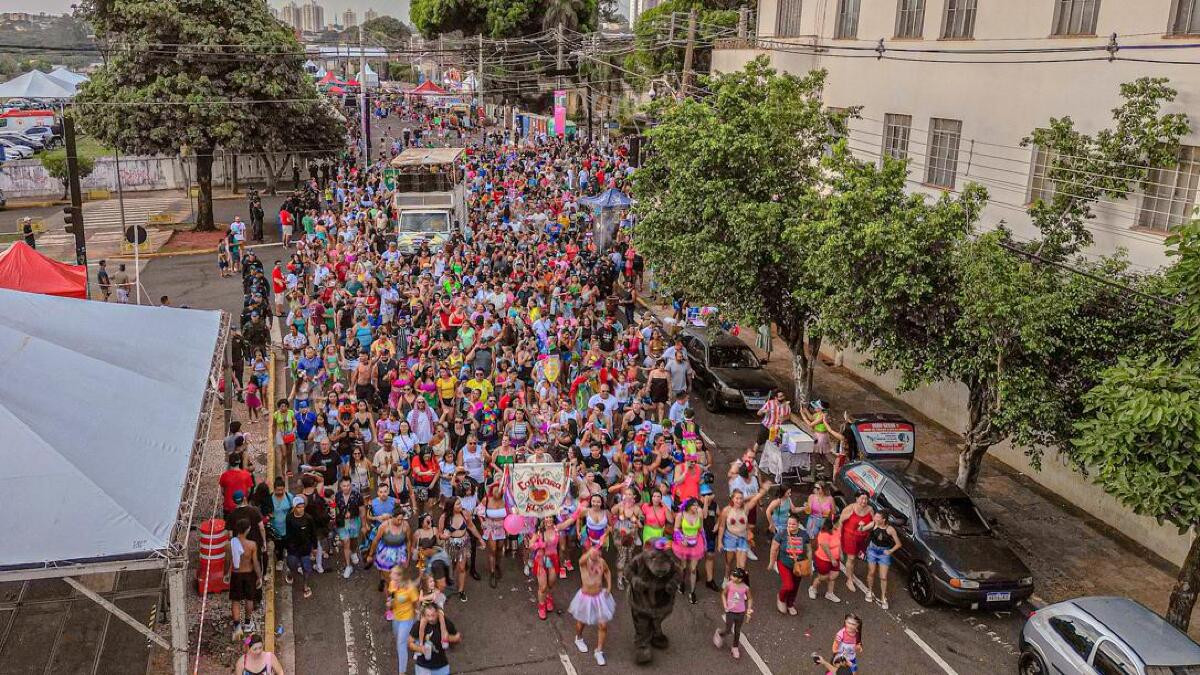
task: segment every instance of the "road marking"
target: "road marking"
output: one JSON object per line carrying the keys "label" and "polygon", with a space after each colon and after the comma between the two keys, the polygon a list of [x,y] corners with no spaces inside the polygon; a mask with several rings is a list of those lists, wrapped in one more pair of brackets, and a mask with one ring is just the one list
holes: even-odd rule
{"label": "road marking", "polygon": [[559,659],[563,666],[566,675],[578,675],[576,670],[568,656],[565,652],[559,651]]}
{"label": "road marking", "polygon": [[940,666],[947,675],[958,675],[956,671],[936,652],[922,639],[913,631],[906,627],[905,632],[910,638],[915,643],[938,665]]}
{"label": "road marking", "polygon": [[358,667],[354,653],[355,638],[351,618],[351,612],[346,606],[344,595],[339,592],[339,602],[343,608],[343,624],[345,636],[346,660],[347,666],[346,675],[357,675],[358,671]]}
{"label": "road marking", "polygon": [[750,643],[745,634],[741,635],[740,643],[755,664],[762,675],[774,675],[770,669],[754,647]]}

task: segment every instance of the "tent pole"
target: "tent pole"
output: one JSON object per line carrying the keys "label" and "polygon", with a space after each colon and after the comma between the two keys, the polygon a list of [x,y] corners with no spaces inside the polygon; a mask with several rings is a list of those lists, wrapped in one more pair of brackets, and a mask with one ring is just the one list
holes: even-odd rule
{"label": "tent pole", "polygon": [[[108,600],[98,594],[73,577],[66,576],[61,578],[76,590],[98,604],[116,617],[136,630],[161,647],[170,651],[172,647],[163,637],[151,630],[145,625]],[[186,651],[184,655],[186,661]]]}
{"label": "tent pole", "polygon": [[168,578],[169,607],[173,652],[173,665],[174,675],[185,675],[188,671],[188,627],[186,611],[186,577],[187,569],[185,560],[180,564],[170,564],[167,574]]}

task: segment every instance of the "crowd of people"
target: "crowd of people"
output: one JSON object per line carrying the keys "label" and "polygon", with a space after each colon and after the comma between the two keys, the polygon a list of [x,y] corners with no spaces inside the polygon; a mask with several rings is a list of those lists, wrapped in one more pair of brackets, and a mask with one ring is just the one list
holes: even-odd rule
{"label": "crowd of people", "polygon": [[[226,443],[230,470],[221,477],[226,518],[234,535],[229,568],[239,638],[262,651],[248,619],[260,597],[266,550],[272,547],[283,582],[294,586],[300,612],[313,593],[312,576],[340,568],[341,575],[376,574],[381,611],[393,625],[401,673],[412,654],[417,673],[449,673],[449,654],[461,636],[450,616],[468,609],[470,595],[494,589],[506,573],[536,579],[536,613],[543,621],[563,601],[574,622],[575,646],[604,666],[606,635],[630,561],[644,545],[670,548],[681,570],[683,597],[695,605],[701,585],[718,595],[726,618],[711,640],[740,658],[740,630],[756,610],[747,561],[756,560],[755,538],[769,536],[769,568],[780,576],[775,609],[794,616],[802,580],[811,576],[809,599],[842,602],[834,591],[841,563],[864,551],[872,578],[880,578],[879,600],[886,609],[886,569],[898,540],[886,521],[857,501],[838,513],[827,483],[805,496],[761,478],[756,453],[788,417],[782,392],[763,409],[760,442],[726,465],[705,440],[687,399],[693,375],[685,348],[652,314],[637,312],[644,263],[629,235],[633,224],[625,216],[610,249],[598,250],[593,241],[592,216],[579,199],[612,187],[627,191],[633,171],[626,145],[547,138],[519,142],[492,127],[463,156],[469,215],[441,249],[400,250],[389,238],[393,212],[379,161],[364,172],[349,157],[309,180],[287,204],[289,256],[267,265],[244,248],[245,225],[222,244],[221,274],[241,275],[246,304],[235,339],[234,386],[250,420],[270,417],[278,475],[273,485],[257,484],[245,469],[240,429],[232,429]],[[507,468],[524,463],[562,462],[570,484],[556,516],[514,520],[504,481]],[[419,129],[387,143],[384,157],[437,134],[430,112],[394,101],[389,114],[416,121]],[[831,669],[856,667],[862,650],[861,620],[851,613],[834,644]],[[269,399],[270,321],[279,322],[284,367]],[[567,602],[555,583],[579,572],[581,589]]]}

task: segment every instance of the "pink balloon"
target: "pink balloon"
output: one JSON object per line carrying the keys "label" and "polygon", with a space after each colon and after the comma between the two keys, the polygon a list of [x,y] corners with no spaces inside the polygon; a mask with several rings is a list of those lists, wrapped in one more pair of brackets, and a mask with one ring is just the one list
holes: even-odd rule
{"label": "pink balloon", "polygon": [[524,518],[517,514],[510,514],[505,517],[503,524],[504,530],[510,535],[519,535],[524,529]]}

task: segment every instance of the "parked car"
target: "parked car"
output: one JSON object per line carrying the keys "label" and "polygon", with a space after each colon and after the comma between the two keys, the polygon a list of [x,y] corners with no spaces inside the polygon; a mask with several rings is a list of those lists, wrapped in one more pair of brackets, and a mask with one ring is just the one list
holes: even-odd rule
{"label": "parked car", "polygon": [[48,126],[35,126],[21,130],[25,135],[41,139],[47,148],[52,147],[57,144],[59,140],[53,129]]}
{"label": "parked car", "polygon": [[1034,592],[1034,582],[1030,570],[993,530],[972,501],[958,486],[927,465],[913,459],[893,460],[875,460],[850,462],[836,475],[836,486],[848,502],[865,492],[876,510],[886,509],[902,542],[893,559],[908,570],[907,591],[919,605],[929,606],[937,602],[973,608],[1007,607],[1026,599]]}
{"label": "parked car", "polygon": [[1095,596],[1078,598],[1044,607],[1029,617],[1023,627],[1019,643],[1020,651],[1018,670],[1023,675],[1043,675],[1063,673],[1097,673],[1104,675],[1200,675],[1200,645],[1141,604],[1128,598]]}
{"label": "parked car", "polygon": [[688,326],[680,335],[695,374],[694,385],[697,393],[701,395],[707,409],[715,412],[727,408],[755,411],[764,405],[771,391],[778,387],[754,353],[744,342],[724,331]]}
{"label": "parked car", "polygon": [[18,144],[28,146],[36,152],[45,148],[45,141],[41,138],[28,135],[23,132],[11,131],[4,131],[0,130],[0,137]]}
{"label": "parked car", "polygon": [[11,159],[25,159],[34,156],[34,150],[28,146],[20,144],[5,138],[0,137],[0,146],[5,147],[5,157]]}

